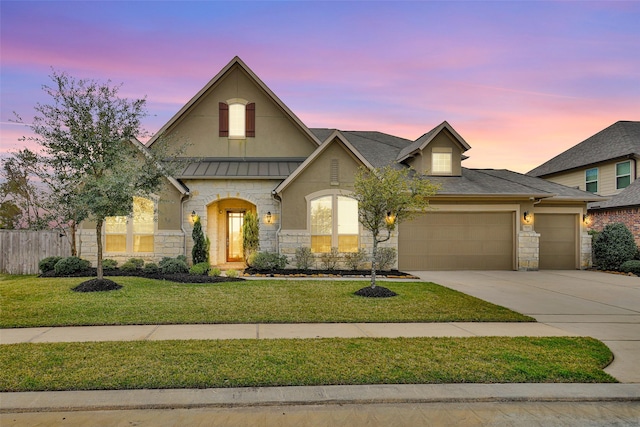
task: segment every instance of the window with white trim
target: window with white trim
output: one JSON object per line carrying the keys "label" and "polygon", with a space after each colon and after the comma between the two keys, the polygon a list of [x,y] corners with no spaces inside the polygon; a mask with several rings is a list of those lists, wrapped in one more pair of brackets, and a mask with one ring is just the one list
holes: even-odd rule
{"label": "window with white trim", "polygon": [[134,197],[133,202],[133,213],[131,217],[119,216],[107,217],[105,220],[105,252],[114,253],[143,253],[154,252],[154,239],[155,221],[154,217],[155,213],[153,201],[142,197]]}
{"label": "window with white trim", "polygon": [[309,208],[310,216],[311,248],[313,253],[319,253],[330,252],[332,247],[337,247],[339,252],[357,252],[359,243],[358,202],[350,197],[333,194],[319,197],[311,200]]}
{"label": "window with white trim", "polygon": [[598,168],[592,168],[585,171],[585,181],[586,191],[594,193],[597,193],[598,189]]}
{"label": "window with white trim", "polygon": [[630,185],[631,181],[631,164],[630,160],[625,162],[617,163],[616,166],[616,189],[623,189]]}
{"label": "window with white trim", "polygon": [[244,104],[238,103],[234,103],[229,105],[229,137],[245,137],[245,115],[246,108]]}
{"label": "window with white trim", "polygon": [[432,152],[432,173],[437,174],[448,174],[452,173],[452,152]]}

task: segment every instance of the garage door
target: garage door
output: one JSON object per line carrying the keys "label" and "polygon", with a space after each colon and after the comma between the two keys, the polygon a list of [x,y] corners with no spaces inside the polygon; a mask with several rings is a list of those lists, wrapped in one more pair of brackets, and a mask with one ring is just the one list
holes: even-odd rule
{"label": "garage door", "polygon": [[535,214],[534,219],[534,228],[536,232],[540,234],[539,243],[539,269],[577,269],[577,226],[578,216],[573,214]]}
{"label": "garage door", "polygon": [[404,270],[513,270],[515,261],[514,246],[514,212],[430,212],[413,220],[400,223],[399,230],[398,255],[399,269]]}

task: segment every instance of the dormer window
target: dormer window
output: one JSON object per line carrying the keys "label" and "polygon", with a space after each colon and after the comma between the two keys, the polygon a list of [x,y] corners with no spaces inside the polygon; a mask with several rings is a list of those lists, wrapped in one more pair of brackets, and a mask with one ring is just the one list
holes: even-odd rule
{"label": "dormer window", "polygon": [[228,137],[231,139],[244,139],[247,137],[255,137],[255,103],[249,103],[245,100],[239,99],[233,99],[226,102],[219,102],[219,136],[224,137]]}
{"label": "dormer window", "polygon": [[434,148],[432,155],[432,165],[431,172],[434,174],[452,174],[452,153],[450,149],[440,149]]}

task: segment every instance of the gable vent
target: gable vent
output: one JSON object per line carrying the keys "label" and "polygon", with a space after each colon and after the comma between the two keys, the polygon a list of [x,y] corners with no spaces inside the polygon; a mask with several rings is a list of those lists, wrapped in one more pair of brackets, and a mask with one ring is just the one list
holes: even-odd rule
{"label": "gable vent", "polygon": [[337,159],[331,159],[330,174],[330,181],[331,185],[339,185],[339,160]]}

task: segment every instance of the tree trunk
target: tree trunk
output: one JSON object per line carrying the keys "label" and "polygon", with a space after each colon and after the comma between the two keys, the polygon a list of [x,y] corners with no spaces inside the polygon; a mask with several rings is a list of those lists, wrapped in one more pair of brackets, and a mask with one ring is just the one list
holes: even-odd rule
{"label": "tree trunk", "polygon": [[69,228],[69,240],[71,248],[71,255],[74,256],[78,256],[77,254],[76,237],[77,226],[75,222],[76,221],[72,221]]}
{"label": "tree trunk", "polygon": [[376,237],[374,235],[373,244],[372,256],[371,271],[371,287],[372,289],[376,287],[376,268],[377,248],[378,242]]}
{"label": "tree trunk", "polygon": [[97,250],[97,279],[102,281],[103,277],[102,253],[102,230],[103,220],[99,218],[96,223],[96,228]]}

